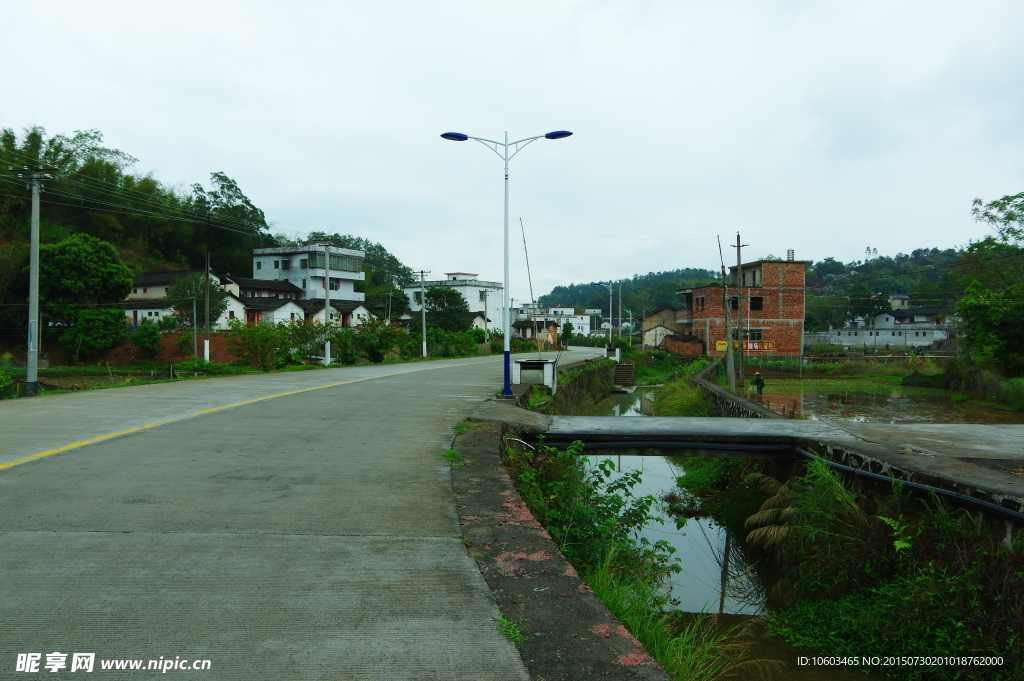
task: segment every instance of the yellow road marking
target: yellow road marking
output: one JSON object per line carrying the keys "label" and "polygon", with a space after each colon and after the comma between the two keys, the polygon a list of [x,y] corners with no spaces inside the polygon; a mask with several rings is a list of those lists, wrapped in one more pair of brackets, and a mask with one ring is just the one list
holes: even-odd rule
{"label": "yellow road marking", "polygon": [[189,413],[174,418],[161,420],[137,427],[98,436],[85,440],[35,454],[6,463],[0,464],[0,470],[59,453],[119,436],[155,427],[160,425],[177,421],[230,408],[285,396],[292,395],[369,380],[429,370],[435,370],[475,364],[495,362],[500,360],[484,360],[441,366],[433,366],[414,369],[410,370],[354,379],[260,397]]}

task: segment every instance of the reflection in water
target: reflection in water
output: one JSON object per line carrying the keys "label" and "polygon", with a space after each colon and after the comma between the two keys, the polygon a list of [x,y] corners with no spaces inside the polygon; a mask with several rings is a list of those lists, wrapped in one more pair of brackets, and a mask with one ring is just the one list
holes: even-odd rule
{"label": "reflection in water", "polygon": [[[689,612],[714,612],[752,615],[765,613],[765,589],[753,568],[740,541],[716,522],[707,518],[690,518],[681,530],[675,530],[675,519],[659,510],[656,515],[664,520],[664,524],[655,523],[642,529],[640,535],[652,543],[665,540],[676,549],[682,571],[670,577],[671,596],[679,609]],[[676,487],[676,480],[683,472],[682,468],[664,457],[618,456],[615,461],[618,471],[641,470],[642,482],[633,490],[637,496],[652,495],[659,498]]]}

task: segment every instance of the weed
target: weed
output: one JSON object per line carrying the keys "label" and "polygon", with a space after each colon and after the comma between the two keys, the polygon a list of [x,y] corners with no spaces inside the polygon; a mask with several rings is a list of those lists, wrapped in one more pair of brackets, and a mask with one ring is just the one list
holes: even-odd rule
{"label": "weed", "polygon": [[450,449],[440,454],[440,455],[448,460],[453,466],[460,465],[464,465],[461,453],[454,449]]}
{"label": "weed", "polygon": [[468,423],[464,422],[460,422],[453,426],[453,432],[457,435],[461,435],[467,431],[468,427]]}
{"label": "weed", "polygon": [[527,640],[522,634],[516,624],[502,616],[492,618],[497,624],[498,631],[504,636],[515,643],[522,643]]}

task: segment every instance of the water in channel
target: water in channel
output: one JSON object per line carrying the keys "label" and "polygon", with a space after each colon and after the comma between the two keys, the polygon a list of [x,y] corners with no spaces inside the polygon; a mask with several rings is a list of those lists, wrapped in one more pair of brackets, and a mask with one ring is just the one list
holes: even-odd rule
{"label": "water in channel", "polygon": [[[658,510],[664,524],[653,523],[643,528],[640,534],[652,543],[663,539],[673,547],[682,570],[670,578],[671,597],[679,610],[692,613],[721,613],[738,622],[751,616],[768,614],[766,587],[748,557],[742,542],[724,527],[709,518],[690,518],[680,530],[676,530],[674,518]],[[799,657],[822,653],[792,648],[777,636],[760,637],[751,652],[754,659],[778,660],[786,663],[786,670],[771,677],[796,681],[885,681],[885,677],[840,667],[811,667],[798,664]],[[684,473],[683,457],[643,456],[591,456],[592,463],[608,459],[614,462],[618,471],[639,470],[643,481],[633,490],[637,496],[652,495],[660,499],[668,492],[678,489],[676,479]],[[655,388],[639,388],[631,394],[615,393],[595,406],[589,415],[626,416],[650,416]],[[744,681],[762,678],[759,672],[752,670],[730,678]]]}
{"label": "water in channel", "polygon": [[[676,531],[674,518],[659,511],[663,524],[656,523],[644,528],[641,534],[651,542],[665,540],[676,549],[683,570],[671,578],[672,597],[683,611],[751,615],[764,614],[766,597],[764,586],[751,568],[743,548],[727,530],[710,518],[690,518],[682,529]],[[676,479],[684,473],[681,457],[639,456],[594,457],[593,462],[610,458],[620,471],[639,470],[642,474],[642,483],[633,489],[636,496],[652,495],[659,499],[676,488]],[[650,416],[655,388],[638,388],[632,393],[614,393],[595,407],[592,414],[615,416]]]}

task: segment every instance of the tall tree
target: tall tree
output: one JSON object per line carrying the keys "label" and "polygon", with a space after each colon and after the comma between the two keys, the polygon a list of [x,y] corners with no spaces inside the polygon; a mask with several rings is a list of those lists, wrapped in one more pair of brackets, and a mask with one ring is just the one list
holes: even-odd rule
{"label": "tall tree", "polygon": [[[206,275],[202,272],[196,272],[176,279],[169,284],[165,296],[173,309],[191,325],[193,321],[192,317],[193,303],[195,301],[196,318],[200,324],[204,324],[202,317],[205,306]],[[214,325],[226,309],[228,304],[227,294],[218,285],[211,281],[210,286],[210,295],[209,322]]]}
{"label": "tall tree", "polygon": [[[47,316],[64,324],[73,324],[83,309],[121,303],[131,291],[133,278],[132,273],[121,261],[116,250],[109,243],[84,234],[76,234],[57,244],[45,244],[40,247],[40,271],[39,286],[41,309]],[[27,265],[23,271],[23,277],[28,278]]]}
{"label": "tall tree", "polygon": [[425,295],[425,306],[430,315],[427,320],[428,327],[441,329],[448,332],[467,331],[471,328],[470,312],[466,299],[455,288],[435,286],[427,289]]}

